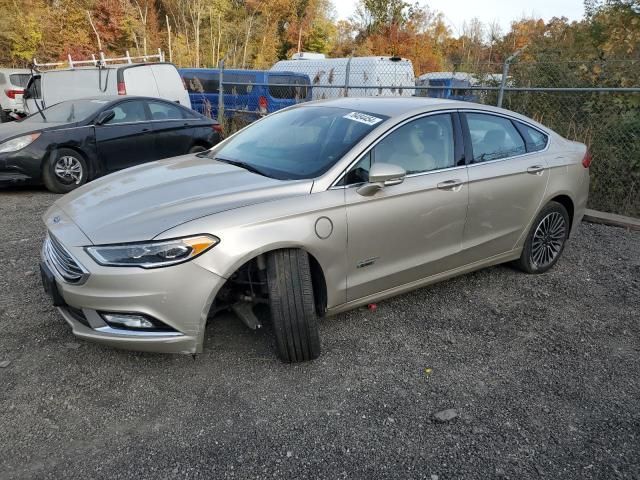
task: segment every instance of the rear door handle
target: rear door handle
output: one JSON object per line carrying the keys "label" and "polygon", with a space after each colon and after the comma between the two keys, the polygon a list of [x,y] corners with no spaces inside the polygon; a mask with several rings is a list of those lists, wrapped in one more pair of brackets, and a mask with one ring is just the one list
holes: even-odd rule
{"label": "rear door handle", "polygon": [[462,180],[456,179],[451,179],[453,180],[449,180],[441,182],[437,184],[437,188],[443,190],[451,190],[456,191],[460,189],[464,182]]}
{"label": "rear door handle", "polygon": [[533,165],[535,166],[531,166],[527,169],[527,173],[534,174],[539,174],[545,170],[545,167],[540,165]]}

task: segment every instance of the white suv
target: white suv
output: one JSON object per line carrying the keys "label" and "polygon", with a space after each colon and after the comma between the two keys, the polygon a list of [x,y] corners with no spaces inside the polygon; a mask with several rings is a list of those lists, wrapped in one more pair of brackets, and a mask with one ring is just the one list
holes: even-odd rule
{"label": "white suv", "polygon": [[29,69],[0,69],[0,122],[6,122],[24,115],[23,96],[24,90],[31,76]]}

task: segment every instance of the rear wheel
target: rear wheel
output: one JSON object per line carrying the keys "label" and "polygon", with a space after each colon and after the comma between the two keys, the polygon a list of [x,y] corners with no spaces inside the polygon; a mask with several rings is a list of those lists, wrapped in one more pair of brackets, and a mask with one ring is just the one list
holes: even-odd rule
{"label": "rear wheel", "polygon": [[276,342],[277,353],[283,362],[291,363],[308,361],[317,358],[320,354],[320,344],[318,328],[318,320],[315,306],[309,258],[306,252],[296,249],[277,250],[269,255],[267,265],[267,280],[269,291],[269,301]]}
{"label": "rear wheel", "polygon": [[536,218],[529,232],[520,258],[516,263],[519,268],[528,273],[544,273],[555,265],[563,252],[568,235],[570,222],[568,212],[562,204],[552,201],[543,208]]}
{"label": "rear wheel", "polygon": [[43,168],[43,181],[48,190],[55,193],[66,193],[71,191],[87,182],[88,178],[88,169],[85,159],[77,151],[65,148],[60,148],[53,159],[46,162]]}

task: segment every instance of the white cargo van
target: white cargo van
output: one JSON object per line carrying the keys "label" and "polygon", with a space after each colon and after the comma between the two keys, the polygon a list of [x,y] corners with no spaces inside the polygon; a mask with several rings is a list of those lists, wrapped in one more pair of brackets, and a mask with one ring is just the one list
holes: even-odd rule
{"label": "white cargo van", "polygon": [[60,70],[50,70],[34,74],[26,88],[25,95],[26,110],[31,114],[38,112],[38,107],[42,109],[62,101],[103,95],[107,96],[118,95],[138,95],[169,100],[191,108],[189,95],[175,65],[163,62],[147,64],[148,63],[83,67]]}
{"label": "white cargo van", "polygon": [[413,96],[415,92],[415,77],[413,67],[410,60],[398,57],[361,57],[339,58],[320,58],[306,54],[296,54],[294,59],[278,61],[270,71],[285,71],[307,74],[311,80],[313,100],[333,98],[347,95],[353,97],[384,96]]}

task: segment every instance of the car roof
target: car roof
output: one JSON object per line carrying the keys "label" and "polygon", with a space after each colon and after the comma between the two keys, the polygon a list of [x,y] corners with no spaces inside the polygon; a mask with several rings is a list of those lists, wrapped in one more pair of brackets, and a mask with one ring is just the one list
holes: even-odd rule
{"label": "car roof", "polygon": [[77,98],[66,100],[60,103],[66,102],[77,101],[88,101],[97,100],[105,102],[112,102],[130,100],[140,100],[161,101],[179,106],[184,108],[184,106],[167,99],[155,97],[140,96],[130,95],[96,95],[87,97]]}
{"label": "car roof", "polygon": [[391,117],[407,116],[432,111],[449,109],[472,110],[479,110],[489,113],[500,113],[532,124],[550,133],[549,128],[522,114],[490,105],[481,104],[472,102],[424,97],[342,97],[337,99],[320,100],[298,104],[294,108],[309,106],[328,106],[353,110]]}
{"label": "car roof", "polygon": [[340,98],[325,100],[320,100],[299,105],[318,105],[357,110],[392,117],[404,114],[410,111],[416,110],[425,111],[439,109],[468,107],[470,103],[444,99],[420,97],[344,97]]}

